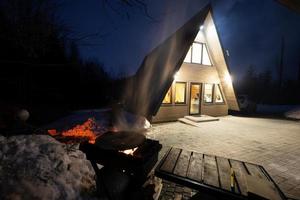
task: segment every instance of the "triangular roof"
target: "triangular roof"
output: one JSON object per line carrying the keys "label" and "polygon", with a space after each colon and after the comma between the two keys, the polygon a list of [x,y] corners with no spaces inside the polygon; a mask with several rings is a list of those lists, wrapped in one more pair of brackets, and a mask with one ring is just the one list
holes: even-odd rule
{"label": "triangular roof", "polygon": [[125,107],[128,111],[145,116],[149,119],[156,114],[162,102],[165,95],[172,84],[175,75],[179,70],[190,47],[194,41],[201,25],[208,19],[208,23],[214,28],[210,40],[214,40],[217,42],[212,42],[215,50],[217,49],[218,59],[216,61],[218,64],[217,70],[220,76],[220,80],[224,85],[225,94],[229,108],[235,110],[239,110],[232,84],[225,84],[225,79],[226,75],[229,75],[226,61],[224,57],[223,52],[216,28],[213,22],[211,14],[211,6],[207,5],[179,29],[163,42],[149,53],[144,59],[136,74],[128,82],[124,97],[124,101]]}
{"label": "triangular roof", "polygon": [[210,5],[207,5],[186,23],[162,43],[150,52],[144,59],[136,74],[134,76],[129,82],[127,86],[124,101],[125,106],[128,111],[148,117],[155,115],[158,110],[165,95],[172,83],[174,74],[179,70],[188,51],[190,46],[193,42],[199,30],[200,25],[202,24],[210,9]]}

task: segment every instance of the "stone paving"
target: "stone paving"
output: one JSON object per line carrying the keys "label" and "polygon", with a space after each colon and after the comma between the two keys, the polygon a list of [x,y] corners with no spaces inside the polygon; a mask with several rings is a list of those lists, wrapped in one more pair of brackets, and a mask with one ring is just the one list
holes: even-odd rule
{"label": "stone paving", "polygon": [[168,200],[172,199],[179,200],[187,200],[191,198],[197,191],[191,189],[168,181],[163,181],[163,186],[159,200]]}
{"label": "stone paving", "polygon": [[[219,121],[202,123],[200,128],[178,122],[155,124],[148,133],[148,137],[159,140],[163,147],[160,153],[160,159],[170,146],[182,148],[193,151],[210,154],[256,163],[264,166],[275,181],[287,196],[294,198],[300,199],[300,122],[281,119],[251,118],[244,117],[227,116],[221,117]],[[187,199],[189,193],[175,192],[177,186],[165,181],[161,199]],[[175,189],[171,196],[171,189],[167,190],[167,185]]]}

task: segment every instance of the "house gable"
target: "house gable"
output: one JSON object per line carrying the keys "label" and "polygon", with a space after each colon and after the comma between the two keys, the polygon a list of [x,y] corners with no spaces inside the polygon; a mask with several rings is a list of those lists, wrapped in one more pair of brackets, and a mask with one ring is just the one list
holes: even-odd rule
{"label": "house gable", "polygon": [[[192,81],[213,84],[220,84],[227,104],[219,105],[213,112],[221,108],[223,114],[225,108],[227,113],[227,108],[234,110],[239,110],[239,108],[231,81],[228,81],[229,73],[226,62],[214,22],[212,17],[210,5],[208,5],[162,43],[150,52],[144,59],[142,64],[135,75],[129,81],[125,90],[124,95],[123,102],[127,110],[133,113],[143,115],[150,119],[155,116],[160,108],[164,98],[170,87],[174,81],[175,76],[178,71],[186,73],[185,77],[187,89]],[[209,57],[211,62],[208,66],[203,65],[202,60],[200,64],[194,63],[183,63],[191,45],[195,40],[203,44],[201,49],[206,48],[210,55]],[[187,111],[188,106],[188,102],[184,101],[181,106],[171,106],[176,114],[181,107],[182,112],[180,111],[181,115]],[[204,29],[199,33],[200,25],[204,25]],[[215,106],[206,106],[206,109],[211,109]],[[164,109],[168,112],[172,109]]]}
{"label": "house gable", "polygon": [[237,100],[231,80],[229,71],[221,44],[216,27],[214,23],[213,17],[211,11],[210,11],[207,16],[204,22],[204,27],[203,32],[205,39],[208,44],[207,46],[209,49],[210,54],[213,60],[214,65],[216,68],[221,84],[229,109],[237,111],[239,110],[239,106]]}
{"label": "house gable", "polygon": [[172,83],[174,79],[174,75],[180,68],[191,44],[192,44],[196,36],[200,26],[204,21],[211,6],[207,5],[179,29],[163,42],[149,53],[144,59],[142,64],[139,68],[137,72],[128,83],[124,93],[123,102],[127,110],[133,113],[143,115],[150,119],[150,118],[156,114],[162,102],[164,97]]}

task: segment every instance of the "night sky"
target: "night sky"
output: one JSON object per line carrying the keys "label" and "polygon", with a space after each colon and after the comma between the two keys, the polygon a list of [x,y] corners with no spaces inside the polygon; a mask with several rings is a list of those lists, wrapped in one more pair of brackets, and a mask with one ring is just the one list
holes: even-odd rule
{"label": "night sky", "polygon": [[[174,0],[170,1],[152,0],[147,1],[149,14],[153,19],[149,18],[144,14],[142,9],[135,8],[120,7],[116,0],[108,1],[111,4],[103,4],[104,1],[100,0],[78,1],[80,0],[65,0],[59,11],[61,18],[71,31],[73,37],[91,36],[77,42],[82,58],[85,60],[91,59],[103,63],[106,70],[113,76],[121,76],[134,74],[147,53],[180,27],[189,19],[203,8],[210,1],[206,0]],[[223,46],[224,50],[229,50],[230,56],[228,60],[233,79],[238,80],[251,64],[258,73],[269,68],[276,75],[276,68],[279,64],[279,60],[282,36],[285,41],[284,68],[284,78],[295,79],[300,61],[300,14],[290,10],[272,0],[213,0],[212,3],[214,14],[214,18]]]}

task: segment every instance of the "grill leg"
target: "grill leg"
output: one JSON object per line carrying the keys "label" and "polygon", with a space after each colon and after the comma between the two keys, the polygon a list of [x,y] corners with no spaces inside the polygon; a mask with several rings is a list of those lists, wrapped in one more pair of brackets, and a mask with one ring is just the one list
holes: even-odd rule
{"label": "grill leg", "polygon": [[97,191],[99,196],[100,197],[104,199],[115,200],[121,200],[126,199],[128,189],[130,186],[130,177],[124,173],[120,172],[116,170],[105,167],[99,169],[95,161],[90,160],[91,163],[95,172],[96,176]]}

